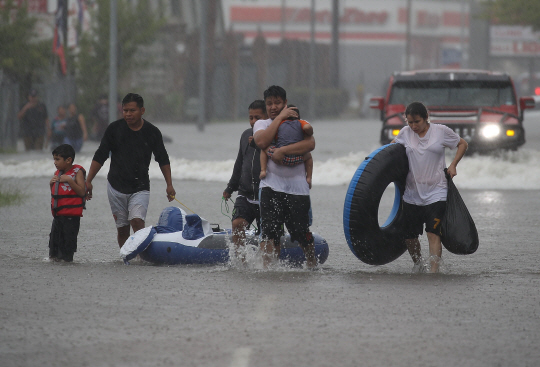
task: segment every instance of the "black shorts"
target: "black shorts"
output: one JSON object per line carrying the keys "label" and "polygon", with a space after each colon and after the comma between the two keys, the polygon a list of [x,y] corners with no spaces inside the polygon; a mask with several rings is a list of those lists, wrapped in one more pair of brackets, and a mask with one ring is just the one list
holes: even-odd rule
{"label": "black shorts", "polygon": [[257,224],[257,228],[260,228],[260,209],[258,204],[254,204],[249,202],[246,197],[242,196],[238,196],[234,204],[234,208],[232,214],[232,219],[233,221],[238,218],[241,218],[248,222],[250,226],[255,219]]}
{"label": "black shorts", "polygon": [[446,207],[446,201],[440,201],[424,206],[415,205],[403,202],[403,210],[405,221],[406,234],[408,239],[416,238],[423,233],[423,226],[425,223],[425,231],[433,234],[441,235],[441,221],[444,216]]}
{"label": "black shorts", "polygon": [[73,256],[77,249],[77,238],[80,226],[80,217],[76,217],[56,216],[53,220],[49,243],[49,257],[69,262],[73,261]]}
{"label": "black shorts", "polygon": [[302,248],[313,242],[313,238],[309,228],[309,221],[310,197],[307,195],[293,195],[275,191],[268,187],[261,188],[260,198],[261,216],[261,231],[263,240],[269,239],[273,240],[275,244],[279,244],[280,238],[283,232],[283,223],[286,226],[292,241],[298,241]]}

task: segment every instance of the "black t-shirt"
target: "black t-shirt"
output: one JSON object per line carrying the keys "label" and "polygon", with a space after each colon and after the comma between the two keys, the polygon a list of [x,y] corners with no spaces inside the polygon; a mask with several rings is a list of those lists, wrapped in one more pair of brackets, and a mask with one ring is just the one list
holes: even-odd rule
{"label": "black t-shirt", "polygon": [[160,167],[166,165],[170,164],[168,154],[165,148],[160,130],[149,122],[145,120],[141,129],[137,131],[130,129],[126,121],[123,119],[113,122],[108,126],[102,139],[100,145],[93,158],[97,162],[103,165],[111,152],[111,160],[110,169],[108,175],[108,181],[115,190],[125,194],[130,194],[141,191],[150,189],[150,183],[148,173],[152,152]]}
{"label": "black t-shirt", "polygon": [[36,105],[28,109],[21,120],[21,128],[23,136],[39,137],[44,135],[46,131],[46,126],[45,122],[48,117],[47,108],[42,102],[38,102]]}
{"label": "black t-shirt", "polygon": [[80,125],[78,115],[68,117],[65,129],[65,135],[67,138],[75,140],[75,139],[79,139],[83,138],[83,131]]}

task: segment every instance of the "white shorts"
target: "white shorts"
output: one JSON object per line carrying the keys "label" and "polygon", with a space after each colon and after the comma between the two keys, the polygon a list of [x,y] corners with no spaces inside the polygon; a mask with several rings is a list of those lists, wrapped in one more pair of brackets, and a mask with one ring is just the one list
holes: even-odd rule
{"label": "white shorts", "polygon": [[142,219],[144,222],[146,216],[149,204],[150,192],[148,191],[142,191],[132,194],[124,194],[116,190],[108,183],[107,189],[108,197],[112,213],[116,223],[117,228],[129,226],[132,219],[137,218]]}

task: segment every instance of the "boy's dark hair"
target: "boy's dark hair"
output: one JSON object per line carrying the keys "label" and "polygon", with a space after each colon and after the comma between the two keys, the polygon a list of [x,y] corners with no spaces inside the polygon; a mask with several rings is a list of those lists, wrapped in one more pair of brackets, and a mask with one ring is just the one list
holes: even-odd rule
{"label": "boy's dark hair", "polygon": [[282,87],[274,85],[272,85],[266,90],[265,90],[263,95],[265,102],[268,97],[278,97],[282,98],[283,101],[286,101],[286,92]]}
{"label": "boy's dark hair", "polygon": [[266,112],[266,106],[264,101],[262,100],[255,100],[249,105],[248,110],[254,110],[261,109],[265,114]]}
{"label": "boy's dark hair", "polygon": [[428,120],[428,111],[426,107],[423,103],[419,102],[411,102],[407,107],[405,111],[405,116],[409,115],[413,116],[415,115],[419,116],[424,119]]}
{"label": "boy's dark hair", "polygon": [[132,102],[136,102],[137,106],[140,108],[144,107],[144,101],[142,97],[138,94],[133,93],[129,93],[123,98],[122,102],[122,106],[123,106],[128,103]]}
{"label": "boy's dark hair", "polygon": [[52,151],[52,155],[54,156],[56,155],[66,159],[70,157],[71,157],[73,162],[75,158],[75,151],[73,147],[71,145],[67,144],[61,144]]}
{"label": "boy's dark hair", "polygon": [[288,103],[287,108],[294,108],[298,114],[298,117],[295,119],[299,120],[301,119],[299,110],[297,106],[293,104],[289,104]]}

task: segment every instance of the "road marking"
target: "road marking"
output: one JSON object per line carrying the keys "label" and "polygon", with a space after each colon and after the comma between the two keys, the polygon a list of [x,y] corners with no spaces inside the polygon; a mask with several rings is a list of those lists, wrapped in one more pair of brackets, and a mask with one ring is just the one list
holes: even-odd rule
{"label": "road marking", "polygon": [[234,352],[232,362],[230,366],[233,367],[248,367],[249,365],[249,361],[251,352],[251,348],[249,347],[238,347]]}
{"label": "road marking", "polygon": [[261,322],[267,322],[276,302],[277,302],[278,296],[274,294],[269,295],[264,295],[259,304],[255,313],[255,317],[256,321]]}
{"label": "road marking", "polygon": [[[255,313],[255,320],[261,323],[268,322],[270,315],[273,310],[276,303],[277,303],[278,297],[276,294],[270,294],[262,297],[256,308]],[[232,358],[231,367],[248,367],[249,363],[250,357],[252,350],[250,347],[240,347],[235,350]]]}

